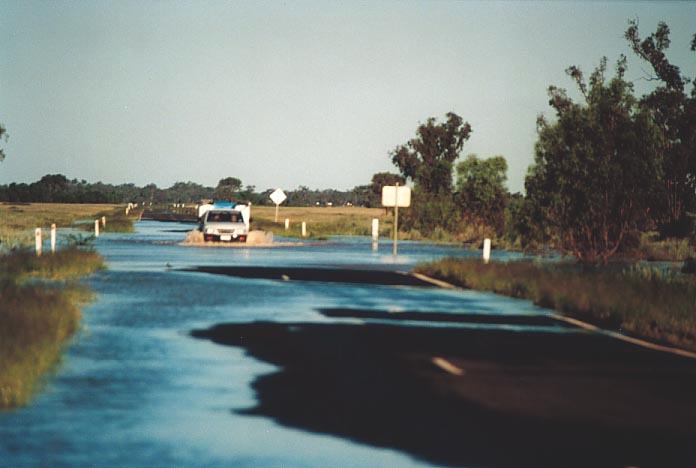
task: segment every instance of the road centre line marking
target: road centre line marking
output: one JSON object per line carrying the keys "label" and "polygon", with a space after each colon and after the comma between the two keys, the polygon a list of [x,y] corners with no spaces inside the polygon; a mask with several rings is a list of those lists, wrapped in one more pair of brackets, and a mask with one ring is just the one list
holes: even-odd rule
{"label": "road centre line marking", "polygon": [[[656,344],[645,340],[628,336],[614,331],[606,330],[586,322],[559,314],[554,313],[549,315],[555,319],[581,328],[590,331],[602,334],[632,344],[659,352],[663,352],[693,359],[696,359],[696,353],[679,348]],[[446,289],[465,289],[447,282],[440,280],[415,272],[411,272],[411,275],[421,280]]]}
{"label": "road centre line marking", "polygon": [[438,357],[433,357],[431,361],[434,365],[451,374],[456,376],[460,376],[465,375],[466,371],[452,364],[444,358]]}

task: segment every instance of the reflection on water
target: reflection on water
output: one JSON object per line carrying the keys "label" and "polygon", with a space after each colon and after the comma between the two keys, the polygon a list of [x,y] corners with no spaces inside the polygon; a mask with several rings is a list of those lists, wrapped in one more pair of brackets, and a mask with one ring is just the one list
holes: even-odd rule
{"label": "reflection on water", "polygon": [[248,322],[257,320],[324,322],[343,319],[320,314],[317,309],[409,310],[446,313],[526,315],[544,313],[529,303],[477,292],[316,282],[288,282],[202,274],[179,270],[200,265],[257,266],[319,266],[408,271],[416,263],[447,255],[478,256],[480,252],[402,241],[398,258],[394,258],[386,244],[373,251],[369,238],[340,238],[318,245],[268,249],[223,249],[178,246],[188,225],[140,222],[134,234],[105,234],[96,241],[96,248],[104,255],[110,268],[88,280],[100,299],[84,311],[83,328],[65,354],[65,359],[30,406],[0,415],[0,466],[138,465],[143,466],[201,465],[274,466],[405,466],[422,464],[398,452],[359,445],[346,440],[284,428],[267,419],[241,415],[229,410],[249,408],[256,402],[249,385],[255,376],[273,370],[271,366],[246,357],[242,351],[191,338],[188,331],[222,322]]}

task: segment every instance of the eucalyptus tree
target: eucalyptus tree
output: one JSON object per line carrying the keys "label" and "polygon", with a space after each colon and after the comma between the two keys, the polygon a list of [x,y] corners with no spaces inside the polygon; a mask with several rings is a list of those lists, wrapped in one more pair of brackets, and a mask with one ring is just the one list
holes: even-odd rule
{"label": "eucalyptus tree", "polygon": [[404,213],[402,226],[406,229],[416,229],[427,234],[438,228],[452,231],[458,227],[459,218],[452,192],[453,166],[463,147],[464,142],[468,140],[472,130],[470,124],[451,111],[444,122],[438,122],[433,116],[416,129],[416,136],[405,144],[398,146],[390,153],[391,159],[406,180],[411,180],[414,184],[411,208]]}
{"label": "eucalyptus tree", "polygon": [[454,113],[449,112],[445,122],[439,123],[432,117],[418,127],[415,138],[411,139],[408,143],[396,147],[391,153],[392,162],[397,166],[404,177],[413,181],[418,189],[428,194],[447,194],[452,192],[452,181],[453,163],[459,156],[465,141],[469,139],[472,130],[470,124]]}

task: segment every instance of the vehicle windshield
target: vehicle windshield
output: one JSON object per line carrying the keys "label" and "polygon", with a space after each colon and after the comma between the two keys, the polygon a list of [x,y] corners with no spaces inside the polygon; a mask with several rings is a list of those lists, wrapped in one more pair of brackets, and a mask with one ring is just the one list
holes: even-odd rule
{"label": "vehicle windshield", "polygon": [[241,213],[237,211],[208,211],[207,222],[229,222],[236,223],[243,222],[243,219]]}

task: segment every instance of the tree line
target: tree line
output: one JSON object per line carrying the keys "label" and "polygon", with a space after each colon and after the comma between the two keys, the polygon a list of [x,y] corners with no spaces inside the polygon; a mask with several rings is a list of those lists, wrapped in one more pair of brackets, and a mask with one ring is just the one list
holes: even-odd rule
{"label": "tree line", "polygon": [[[159,204],[180,203],[197,203],[202,200],[217,199],[232,199],[238,201],[248,201],[255,205],[272,205],[269,196],[275,189],[271,188],[258,192],[252,184],[244,186],[239,178],[229,177],[221,179],[216,187],[205,186],[194,182],[177,182],[167,188],[160,188],[153,183],[141,187],[131,183],[114,185],[100,182],[90,183],[84,180],[68,179],[64,174],[49,174],[32,183],[12,183],[0,186],[0,202],[89,203],[126,203],[130,202]],[[364,185],[345,191],[330,189],[310,189],[304,185],[286,192],[288,198],[286,203],[295,206],[340,206],[344,205],[367,206],[379,206],[380,200],[374,185]],[[378,184],[383,179],[378,178]]]}

